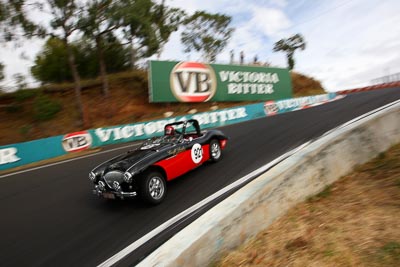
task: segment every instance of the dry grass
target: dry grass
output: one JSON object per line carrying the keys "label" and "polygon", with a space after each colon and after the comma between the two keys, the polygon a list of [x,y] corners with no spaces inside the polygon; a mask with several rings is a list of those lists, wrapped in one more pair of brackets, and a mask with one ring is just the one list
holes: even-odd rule
{"label": "dry grass", "polygon": [[304,75],[300,73],[292,72],[291,73],[291,77],[293,85],[293,94],[298,97],[303,96],[322,94],[326,93],[325,92],[320,82],[319,81],[312,78]]}
{"label": "dry grass", "polygon": [[221,259],[215,266],[362,266],[400,266],[400,144],[370,162],[360,167],[353,173],[341,179],[317,195],[294,207],[285,215],[236,251],[231,252]]}

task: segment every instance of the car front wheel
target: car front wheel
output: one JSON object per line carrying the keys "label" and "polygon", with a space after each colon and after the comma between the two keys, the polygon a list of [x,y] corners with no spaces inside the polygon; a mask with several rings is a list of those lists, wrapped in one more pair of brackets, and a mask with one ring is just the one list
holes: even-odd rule
{"label": "car front wheel", "polygon": [[149,203],[154,204],[158,204],[162,202],[166,195],[166,184],[165,179],[161,173],[157,172],[150,172],[146,174],[145,174],[142,180],[141,185],[141,195],[143,199],[144,200]]}
{"label": "car front wheel", "polygon": [[219,161],[222,155],[222,152],[219,141],[215,139],[212,139],[210,143],[210,157],[211,161],[215,162]]}

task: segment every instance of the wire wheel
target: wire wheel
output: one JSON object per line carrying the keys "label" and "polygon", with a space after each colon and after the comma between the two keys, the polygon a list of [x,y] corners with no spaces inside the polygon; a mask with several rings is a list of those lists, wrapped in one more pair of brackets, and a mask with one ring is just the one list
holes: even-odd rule
{"label": "wire wheel", "polygon": [[222,153],[220,145],[218,140],[213,139],[210,143],[210,157],[212,161],[217,162],[221,157]]}
{"label": "wire wheel", "polygon": [[156,176],[157,177],[152,177],[149,182],[149,192],[152,198],[156,200],[161,199],[164,194],[165,188],[161,178]]}
{"label": "wire wheel", "polygon": [[158,204],[162,202],[166,195],[166,182],[164,177],[161,173],[154,171],[153,172],[149,172],[145,173],[141,182],[141,186],[140,193],[143,200],[151,204]]}

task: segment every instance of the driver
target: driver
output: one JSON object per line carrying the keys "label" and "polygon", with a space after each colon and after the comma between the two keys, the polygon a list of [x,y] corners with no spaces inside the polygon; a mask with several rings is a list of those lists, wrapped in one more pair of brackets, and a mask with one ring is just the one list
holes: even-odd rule
{"label": "driver", "polygon": [[165,129],[165,135],[169,135],[171,136],[175,135],[175,129],[171,126],[166,126]]}

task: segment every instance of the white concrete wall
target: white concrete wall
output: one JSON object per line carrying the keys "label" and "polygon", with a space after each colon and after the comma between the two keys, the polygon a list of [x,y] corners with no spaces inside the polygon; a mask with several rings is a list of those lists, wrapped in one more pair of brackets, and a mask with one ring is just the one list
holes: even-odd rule
{"label": "white concrete wall", "polygon": [[268,226],[295,204],[319,192],[342,176],[348,174],[356,166],[366,162],[400,141],[400,102],[379,112],[335,130],[297,152],[292,156],[277,165],[269,171],[256,179],[207,212],[173,237],[140,263],[139,267],[158,266],[206,266],[219,257],[223,253],[236,247]]}

